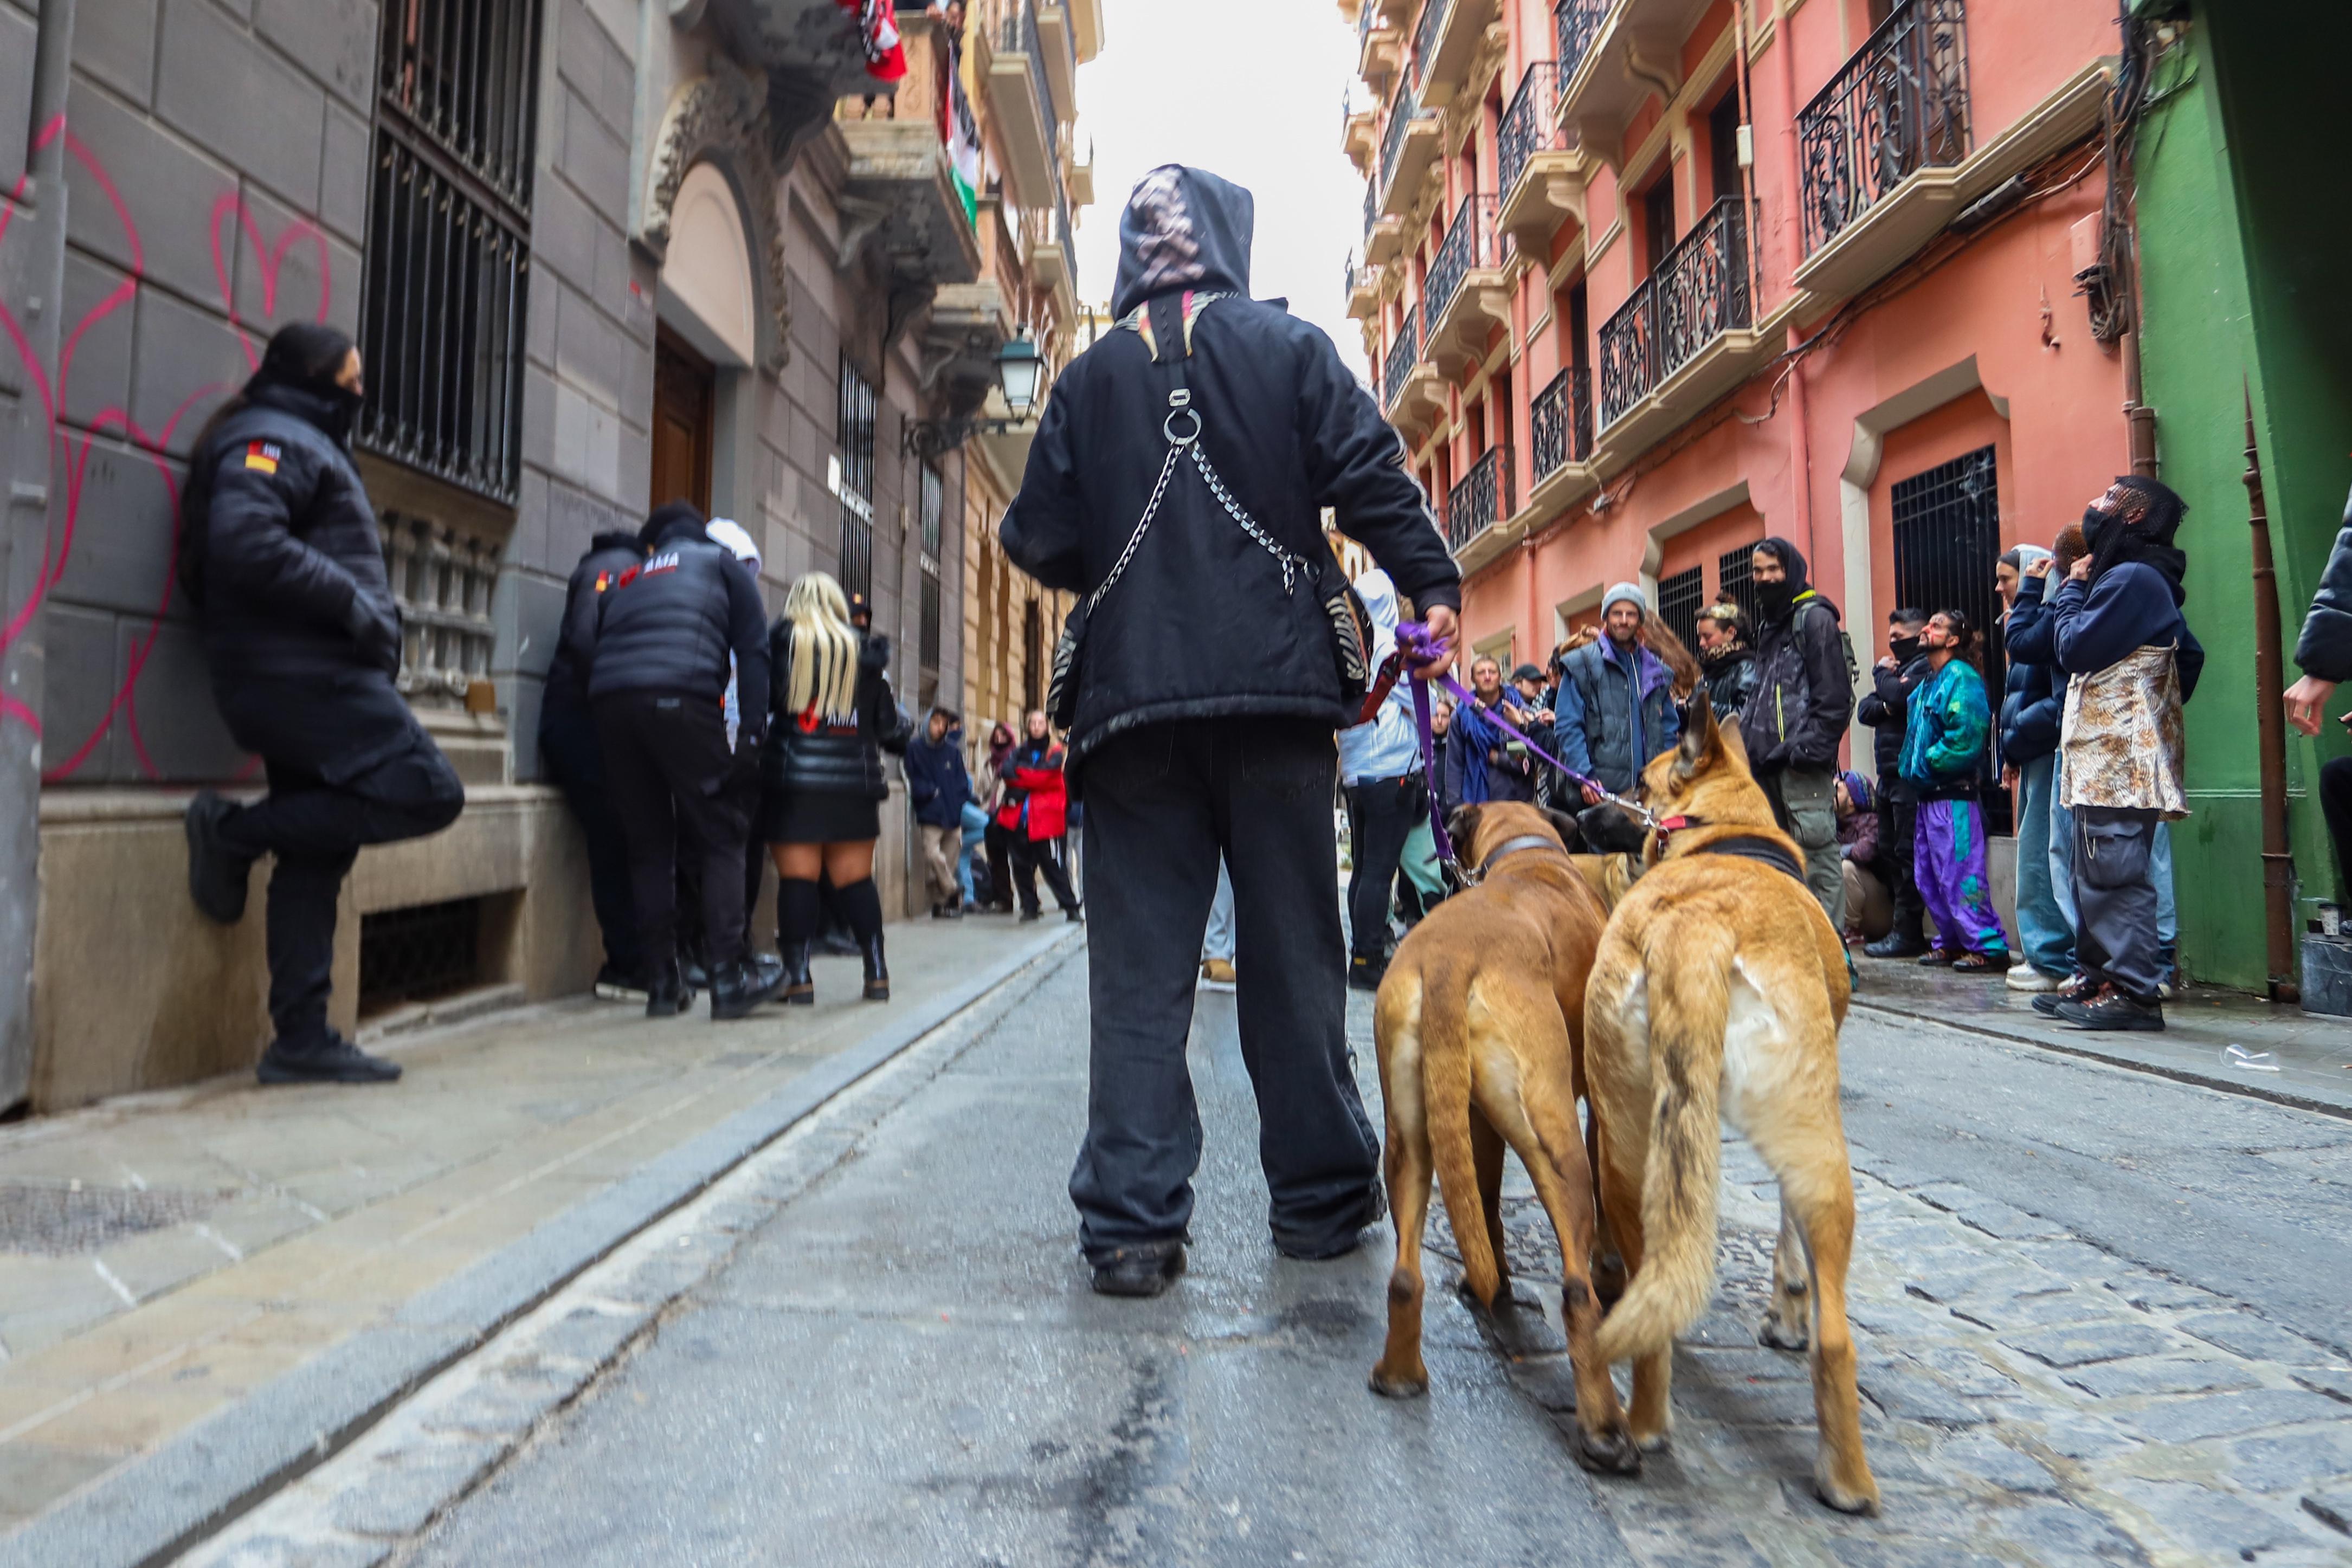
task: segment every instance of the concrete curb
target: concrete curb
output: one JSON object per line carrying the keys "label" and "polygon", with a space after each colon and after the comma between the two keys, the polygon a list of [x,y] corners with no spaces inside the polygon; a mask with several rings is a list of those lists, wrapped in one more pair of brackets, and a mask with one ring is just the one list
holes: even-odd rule
{"label": "concrete curb", "polygon": [[2225,1076],[2136,1054],[2125,1044],[2102,1045],[2103,1040],[2126,1041],[2136,1037],[2082,1032],[2060,1040],[2025,1027],[1979,1016],[1957,1016],[1854,996],[1851,1006],[1889,1019],[1927,1022],[2178,1082],[2336,1118],[2352,1119],[2352,1084],[2341,1097],[2309,1093],[2254,1078]]}
{"label": "concrete curb", "polygon": [[146,1565],[168,1562],[340,1450],[406,1396],[474,1350],[635,1235],[686,1203],[830,1101],[1015,977],[1077,941],[1078,930],[1066,928],[1036,941],[927,1004],[896,1015],[863,1040],[814,1065],[799,1078],[537,1227],[530,1233],[406,1302],[386,1324],[362,1332],[183,1433],[154,1452],[114,1470],[0,1540],[0,1568],[53,1568],[61,1563]]}

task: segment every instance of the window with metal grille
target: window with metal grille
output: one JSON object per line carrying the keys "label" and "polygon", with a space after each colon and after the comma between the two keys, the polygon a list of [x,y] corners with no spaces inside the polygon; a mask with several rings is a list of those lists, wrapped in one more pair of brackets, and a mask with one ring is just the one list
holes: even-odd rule
{"label": "window with metal grille", "polygon": [[844,355],[839,363],[839,405],[837,441],[841,452],[839,580],[845,593],[871,595],[874,545],[876,448],[878,401],[876,390]]}
{"label": "window with metal grille", "polygon": [[468,898],[363,915],[360,941],[360,1011],[365,1015],[406,1002],[445,996],[476,986],[479,977],[482,899]]}
{"label": "window with metal grille", "polygon": [[1695,648],[1697,613],[1704,601],[1704,568],[1695,567],[1660,580],[1658,587],[1659,617],[1686,648]]}
{"label": "window with metal grille", "polygon": [[942,607],[941,575],[946,497],[943,476],[928,462],[920,467],[920,544],[919,561],[920,581],[919,677],[919,701],[927,707],[939,701]]}
{"label": "window with metal grille", "polygon": [[[2000,547],[1995,447],[1987,445],[1895,484],[1891,489],[1896,602],[1934,612],[1958,609],[1985,634],[1984,673],[1990,704],[1996,708],[2006,675],[1994,580]],[[2011,833],[2011,804],[2007,791],[1989,787],[1984,795],[1988,833]],[[1989,739],[1983,764],[1989,782],[1997,777],[1994,740]]]}
{"label": "window with metal grille", "polygon": [[1725,552],[1718,558],[1718,599],[1727,598],[1739,605],[1753,624],[1758,613],[1751,579],[1751,562],[1752,546],[1742,546],[1733,550]]}
{"label": "window with metal grille", "polygon": [[365,448],[477,493],[511,504],[519,491],[539,0],[389,0],[383,12],[369,241],[363,270],[361,342],[370,392],[355,434]]}

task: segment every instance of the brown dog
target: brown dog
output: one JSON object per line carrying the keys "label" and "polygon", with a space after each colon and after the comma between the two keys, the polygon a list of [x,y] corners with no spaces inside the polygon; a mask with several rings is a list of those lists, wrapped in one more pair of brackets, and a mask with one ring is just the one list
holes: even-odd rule
{"label": "brown dog", "polygon": [[1838,1036],[1850,999],[1843,946],[1802,880],[1802,859],[1751,778],[1736,731],[1720,730],[1702,701],[1678,747],[1650,762],[1642,778],[1643,800],[1661,824],[1648,838],[1648,867],[1611,917],[1587,991],[1585,1040],[1605,1209],[1632,1281],[1599,1333],[1605,1361],[1635,1360],[1632,1429],[1643,1449],[1663,1447],[1670,1428],[1671,1340],[1704,1310],[1714,1285],[1720,1154],[1717,1108],[1756,1149],[1780,1184],[1783,1215],[1763,1343],[1799,1350],[1810,1343],[1819,1440],[1814,1487],[1823,1500],[1842,1511],[1875,1512],[1880,1498],[1861,1444],[1854,1352],[1843,1304],[1855,1210],[1839,1100]]}
{"label": "brown dog", "polygon": [[1638,877],[1641,867],[1636,856],[1627,853],[1574,853],[1570,858],[1580,873],[1600,896],[1605,908],[1613,911]]}
{"label": "brown dog", "polygon": [[1598,897],[1571,864],[1562,841],[1570,821],[1524,804],[1460,807],[1448,825],[1467,863],[1479,868],[1478,884],[1435,908],[1399,946],[1377,997],[1375,1032],[1387,1124],[1385,1171],[1398,1241],[1385,1351],[1370,1377],[1373,1391],[1397,1398],[1424,1393],[1428,1378],[1422,1354],[1422,1243],[1433,1166],[1459,1247],[1468,1291],[1490,1310],[1507,1285],[1499,1194],[1505,1143],[1516,1152],[1533,1180],[1562,1249],[1564,1312],[1577,1389],[1578,1460],[1590,1469],[1629,1474],[1641,1466],[1606,1366],[1594,1352],[1601,1316],[1590,1270],[1596,1228],[1592,1180],[1578,1118],[1586,982],[1606,916]]}

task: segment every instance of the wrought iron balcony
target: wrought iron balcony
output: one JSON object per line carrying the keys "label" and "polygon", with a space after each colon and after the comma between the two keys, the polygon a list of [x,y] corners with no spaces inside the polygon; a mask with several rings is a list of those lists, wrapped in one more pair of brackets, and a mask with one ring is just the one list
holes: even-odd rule
{"label": "wrought iron balcony", "polygon": [[1420,110],[1411,87],[1401,83],[1389,106],[1388,118],[1382,135],[1381,156],[1381,188],[1384,192],[1391,182],[1408,126]]}
{"label": "wrought iron balcony", "polygon": [[1045,47],[1040,38],[1034,5],[1024,0],[1016,6],[1008,7],[1003,18],[999,53],[1005,55],[1018,54],[1026,56],[1037,95],[1047,117],[1048,126],[1057,124],[1063,118],[1060,102],[1045,62]]}
{"label": "wrought iron balcony", "polygon": [[1474,269],[1501,267],[1501,239],[1495,222],[1497,199],[1490,195],[1465,195],[1428,270],[1424,284],[1423,310],[1432,324],[1443,319],[1467,273]]}
{"label": "wrought iron balcony", "polygon": [[1381,216],[1380,186],[1377,182],[1368,180],[1364,202],[1364,226],[1367,238],[1370,235],[1373,227]]}
{"label": "wrought iron balcony", "polygon": [[1717,202],[1601,329],[1599,336],[1601,383],[1600,424],[1611,425],[1725,332],[1752,325],[1744,223],[1739,199],[1728,197]]}
{"label": "wrought iron balcony", "polygon": [[1555,62],[1542,61],[1529,65],[1499,124],[1497,134],[1498,190],[1507,194],[1514,190],[1535,152],[1565,147],[1565,137],[1557,121],[1559,68]]}
{"label": "wrought iron balcony", "polygon": [[1420,319],[1417,310],[1407,310],[1387,354],[1382,382],[1383,406],[1392,409],[1419,360],[1420,349]]}
{"label": "wrought iron balcony", "polygon": [[1923,166],[1958,163],[1969,151],[1969,116],[1964,16],[1961,0],[1900,0],[1886,20],[1799,116],[1803,185],[1802,219],[1806,252],[1816,252]]}
{"label": "wrought iron balcony", "polygon": [[1486,529],[1507,519],[1515,509],[1510,447],[1505,444],[1490,448],[1451,489],[1447,498],[1445,523],[1450,548],[1458,551]]}
{"label": "wrought iron balcony", "polygon": [[1528,421],[1534,478],[1538,484],[1568,464],[1589,462],[1594,440],[1590,367],[1573,364],[1559,373],[1531,402]]}
{"label": "wrought iron balcony", "polygon": [[1413,52],[1413,79],[1416,89],[1425,82],[1430,64],[1435,56],[1439,40],[1454,0],[1424,0],[1415,31]]}
{"label": "wrought iron balcony", "polygon": [[1570,79],[1598,37],[1616,0],[1559,0],[1554,14],[1557,53],[1556,65],[1561,85]]}

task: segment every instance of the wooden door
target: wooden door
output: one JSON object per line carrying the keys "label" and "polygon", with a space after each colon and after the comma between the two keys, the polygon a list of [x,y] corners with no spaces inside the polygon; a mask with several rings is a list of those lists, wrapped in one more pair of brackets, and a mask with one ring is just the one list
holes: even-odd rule
{"label": "wooden door", "polygon": [[657,330],[649,511],[675,499],[690,502],[708,517],[710,502],[716,376],[711,364],[664,324]]}

